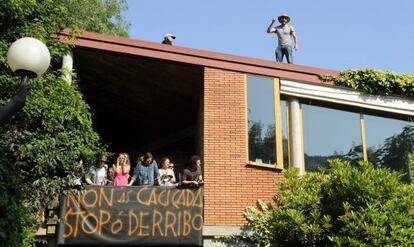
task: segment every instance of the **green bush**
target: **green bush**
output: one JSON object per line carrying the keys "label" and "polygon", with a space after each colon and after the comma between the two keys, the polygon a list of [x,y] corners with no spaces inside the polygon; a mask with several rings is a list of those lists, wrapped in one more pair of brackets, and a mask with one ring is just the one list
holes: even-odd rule
{"label": "green bush", "polygon": [[19,186],[11,186],[19,183],[19,178],[15,176],[16,170],[12,167],[7,165],[7,160],[0,158],[0,215],[2,216],[0,222],[0,246],[29,246],[24,244],[23,236],[33,236],[33,231],[30,233],[30,228],[34,222],[34,220],[23,206],[22,201],[22,194]]}
{"label": "green bush", "polygon": [[387,169],[376,169],[373,165],[360,161],[357,166],[342,160],[331,160],[329,174],[323,171],[312,173],[299,177],[297,170],[290,170],[286,172],[286,180],[278,182],[280,190],[269,205],[259,202],[259,208],[249,207],[244,213],[254,228],[254,234],[249,238],[261,246],[401,246],[414,246],[414,185],[401,182],[401,174]]}

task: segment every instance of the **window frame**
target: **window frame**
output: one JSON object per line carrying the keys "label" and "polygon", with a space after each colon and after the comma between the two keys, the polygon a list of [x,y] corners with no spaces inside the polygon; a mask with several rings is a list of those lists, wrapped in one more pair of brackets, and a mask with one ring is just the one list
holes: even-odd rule
{"label": "window frame", "polygon": [[[284,170],[283,161],[283,141],[282,130],[281,113],[280,90],[280,78],[261,76],[263,75],[248,74],[244,74],[245,96],[245,105],[246,127],[245,133],[246,135],[246,164],[252,166],[274,169],[279,170]],[[274,107],[275,125],[275,143],[276,141],[275,149],[276,161],[274,164],[270,164],[259,162],[250,161],[249,154],[249,136],[248,138],[249,131],[248,122],[249,118],[248,107],[248,76],[250,75],[272,79],[273,79],[273,90],[274,102],[273,109]]]}

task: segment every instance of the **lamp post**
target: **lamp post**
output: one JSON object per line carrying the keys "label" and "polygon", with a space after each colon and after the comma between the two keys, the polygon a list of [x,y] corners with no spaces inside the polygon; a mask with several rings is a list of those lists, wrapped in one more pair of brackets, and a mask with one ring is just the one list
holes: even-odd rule
{"label": "lamp post", "polygon": [[35,38],[25,37],[15,41],[9,48],[7,56],[8,63],[12,70],[21,76],[21,82],[18,94],[14,97],[4,106],[0,110],[0,124],[2,124],[9,120],[14,114],[24,106],[28,89],[28,80],[37,76],[41,76],[48,68],[51,60],[49,51],[45,44]]}

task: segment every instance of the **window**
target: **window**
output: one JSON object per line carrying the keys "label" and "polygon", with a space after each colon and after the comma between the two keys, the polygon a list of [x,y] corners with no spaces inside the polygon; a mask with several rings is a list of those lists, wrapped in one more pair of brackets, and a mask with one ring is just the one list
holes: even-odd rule
{"label": "window", "polygon": [[407,116],[405,120],[399,120],[391,118],[376,116],[358,112],[363,112],[363,110],[340,105],[327,105],[322,102],[302,99],[303,136],[304,144],[304,151],[305,171],[315,171],[322,167],[328,167],[327,160],[335,158],[341,158],[351,160],[367,160],[372,163],[377,167],[387,167],[404,173],[404,181],[411,181],[414,176],[414,167],[413,160],[410,168],[410,154],[414,154],[414,124]]}
{"label": "window", "polygon": [[279,81],[272,78],[249,75],[247,77],[247,103],[248,107],[247,111],[248,117],[248,164],[267,166],[270,167],[283,168],[282,136],[281,117],[279,93]]}
{"label": "window", "polygon": [[369,115],[364,115],[366,132],[367,152],[368,160],[377,167],[387,167],[404,173],[403,180],[410,182],[414,176],[414,167],[410,167],[409,162],[409,153],[414,154],[414,123],[407,121],[393,119]]}
{"label": "window", "polygon": [[305,171],[315,171],[322,167],[327,167],[327,160],[335,158],[356,159],[363,159],[363,148],[361,142],[360,119],[360,114],[356,113],[307,104],[302,104],[303,124]]}

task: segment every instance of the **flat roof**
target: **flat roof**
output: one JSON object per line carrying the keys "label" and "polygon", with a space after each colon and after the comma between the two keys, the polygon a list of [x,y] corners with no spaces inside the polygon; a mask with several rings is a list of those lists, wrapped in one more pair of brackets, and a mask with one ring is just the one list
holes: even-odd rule
{"label": "flat roof", "polygon": [[330,75],[339,75],[338,71],[316,68],[312,67],[266,60],[233,55],[188,48],[172,45],[168,45],[152,42],[144,41],[122,37],[119,37],[85,31],[80,36],[75,39],[69,38],[71,30],[65,29],[57,35],[58,39],[65,43],[74,45],[79,48],[86,48],[108,52],[119,53],[127,55],[138,56],[163,60],[222,69],[267,76],[278,77],[282,79],[292,80],[310,83],[314,83],[328,85],[334,85],[330,82],[324,82],[318,76],[323,74]]}

